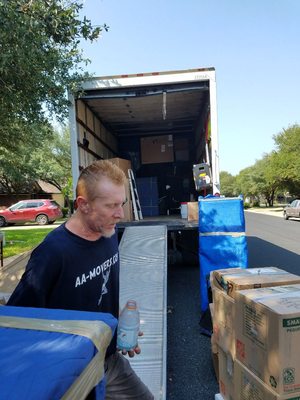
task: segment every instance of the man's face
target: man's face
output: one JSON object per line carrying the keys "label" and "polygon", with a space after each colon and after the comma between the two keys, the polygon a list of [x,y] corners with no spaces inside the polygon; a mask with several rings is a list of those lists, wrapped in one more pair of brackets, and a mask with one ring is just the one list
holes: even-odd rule
{"label": "man's face", "polygon": [[124,185],[116,185],[107,178],[105,177],[95,185],[94,192],[91,200],[88,200],[89,208],[89,212],[85,216],[87,225],[92,231],[101,233],[105,237],[110,237],[114,234],[116,225],[124,216],[123,206],[126,201],[125,189]]}

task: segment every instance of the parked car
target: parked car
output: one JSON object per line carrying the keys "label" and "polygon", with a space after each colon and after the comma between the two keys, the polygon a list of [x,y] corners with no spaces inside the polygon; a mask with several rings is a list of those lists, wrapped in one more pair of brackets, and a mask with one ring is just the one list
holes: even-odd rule
{"label": "parked car", "polygon": [[284,208],[283,213],[284,219],[287,220],[291,217],[300,218],[300,200],[298,199],[297,199],[293,201]]}
{"label": "parked car", "polygon": [[53,200],[49,199],[34,199],[30,200],[23,200],[3,210],[0,210],[0,227],[10,224],[30,222],[35,222],[40,225],[52,224],[56,220],[63,216],[61,208],[57,202]]}

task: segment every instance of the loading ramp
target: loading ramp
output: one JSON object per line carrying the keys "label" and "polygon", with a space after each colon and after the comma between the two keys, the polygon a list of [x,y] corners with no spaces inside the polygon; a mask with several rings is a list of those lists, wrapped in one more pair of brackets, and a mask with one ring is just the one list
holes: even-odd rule
{"label": "loading ramp", "polygon": [[142,353],[129,360],[136,373],[149,388],[153,394],[156,400],[166,400],[166,394],[167,321],[167,225],[151,225],[149,226],[128,226],[124,231],[119,248],[120,252],[120,304],[121,308],[130,297],[137,301],[140,311],[141,329],[145,333],[139,340]]}

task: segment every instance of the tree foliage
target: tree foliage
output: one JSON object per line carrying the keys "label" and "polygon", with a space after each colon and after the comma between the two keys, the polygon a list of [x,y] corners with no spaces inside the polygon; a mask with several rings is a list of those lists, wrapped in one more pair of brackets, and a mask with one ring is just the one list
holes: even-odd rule
{"label": "tree foliage", "polygon": [[65,126],[63,130],[52,130],[50,135],[51,126],[46,125],[36,126],[36,133],[41,136],[45,133],[42,139],[38,142],[34,148],[26,142],[21,146],[16,153],[10,152],[6,150],[0,154],[0,184],[6,193],[14,193],[31,192],[34,186],[34,182],[41,179],[52,184],[62,191],[67,201],[71,193],[71,169],[70,138],[69,129]]}
{"label": "tree foliage", "polygon": [[256,193],[263,197],[265,201],[268,206],[273,206],[274,202],[275,195],[277,190],[280,186],[280,180],[278,176],[277,171],[274,167],[276,163],[276,153],[272,153],[270,154],[265,154],[261,160],[256,161],[254,168],[255,177],[254,180],[257,188]]}
{"label": "tree foliage", "polygon": [[256,179],[255,168],[256,167],[252,166],[246,168],[241,171],[240,172],[236,178],[236,187],[239,193],[243,194],[245,198],[249,197],[252,201],[258,198],[259,192],[256,183]]}
{"label": "tree foliage", "polygon": [[239,193],[237,192],[236,185],[236,178],[232,175],[229,173],[225,171],[221,171],[220,174],[220,185],[222,189],[222,195],[226,196],[227,197],[233,197],[238,195]]}
{"label": "tree foliage", "polygon": [[89,61],[84,58],[79,46],[80,40],[84,39],[92,41],[99,37],[103,29],[108,30],[106,25],[93,27],[91,21],[86,18],[80,19],[79,13],[83,6],[81,1],[53,0],[0,0],[0,19],[1,23],[0,36],[0,126],[1,148],[14,149],[25,140],[35,140],[34,130],[27,129],[29,125],[45,123],[48,117],[54,114],[61,119],[66,115],[68,105],[67,90],[73,90],[85,76],[83,66]]}
{"label": "tree foliage", "polygon": [[280,179],[282,185],[285,189],[289,191],[292,196],[300,197],[300,156],[299,158],[300,150],[300,126],[295,124],[287,129],[282,130],[279,134],[275,135],[274,138],[276,146],[276,165],[277,173]]}
{"label": "tree foliage", "polygon": [[300,197],[300,126],[295,124],[275,135],[274,134],[275,150],[268,154],[264,154],[262,159],[256,161],[255,164],[240,171],[238,175],[234,177],[224,171],[220,173],[222,194],[228,195],[228,193],[242,193],[245,198],[249,198],[251,203],[258,203],[263,199],[268,206],[273,206],[276,194],[286,193],[293,197]]}

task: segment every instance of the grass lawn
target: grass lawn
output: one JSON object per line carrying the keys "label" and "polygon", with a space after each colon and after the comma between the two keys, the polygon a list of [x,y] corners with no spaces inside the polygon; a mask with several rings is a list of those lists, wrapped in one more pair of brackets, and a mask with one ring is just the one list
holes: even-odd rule
{"label": "grass lawn", "polygon": [[6,244],[3,249],[4,257],[5,258],[22,253],[31,249],[38,245],[44,238],[49,232],[53,230],[52,228],[43,228],[41,229],[25,229],[23,230],[19,229],[13,230],[9,230],[5,231],[5,240]]}

